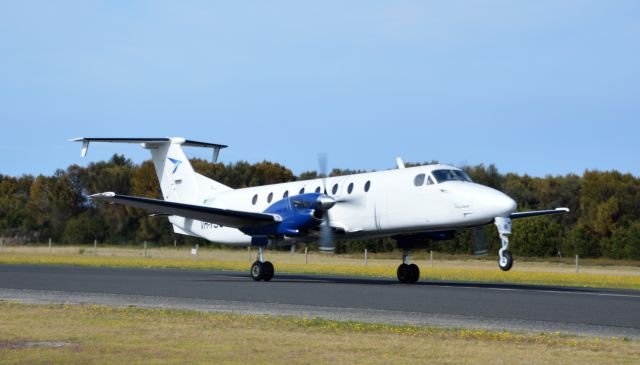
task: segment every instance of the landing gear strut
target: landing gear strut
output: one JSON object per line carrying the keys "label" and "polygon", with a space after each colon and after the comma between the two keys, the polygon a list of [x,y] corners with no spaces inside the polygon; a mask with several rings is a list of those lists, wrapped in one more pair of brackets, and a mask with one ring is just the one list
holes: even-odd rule
{"label": "landing gear strut", "polygon": [[258,281],[262,280],[265,281],[270,281],[273,277],[275,272],[274,267],[272,263],[268,261],[264,261],[264,246],[258,246],[259,250],[257,260],[252,264],[250,273],[253,280]]}
{"label": "landing gear strut", "polygon": [[502,245],[501,249],[499,251],[499,267],[504,271],[508,271],[512,268],[513,264],[513,258],[512,254],[508,251],[509,242],[508,235],[511,234],[511,219],[502,217],[496,217],[494,222],[498,230]]}
{"label": "landing gear strut", "polygon": [[403,249],[403,263],[398,267],[397,272],[397,277],[399,282],[404,283],[414,283],[418,281],[420,276],[420,272],[419,267],[415,264],[409,264],[409,249]]}

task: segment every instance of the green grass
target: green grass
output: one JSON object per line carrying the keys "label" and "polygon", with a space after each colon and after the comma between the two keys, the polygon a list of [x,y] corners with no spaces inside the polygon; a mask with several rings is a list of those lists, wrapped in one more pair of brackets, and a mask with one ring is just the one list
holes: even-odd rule
{"label": "green grass", "polygon": [[[573,337],[554,333],[536,334],[495,331],[338,322],[319,319],[208,313],[165,309],[115,308],[92,305],[29,305],[0,301],[0,364],[85,364],[89,363],[112,364],[160,363],[167,364],[281,364],[387,364],[391,363],[498,364],[547,364],[552,363],[575,364],[635,364],[640,356],[640,342],[634,340]],[[26,344],[60,342],[68,345],[60,348],[38,347],[21,348]]]}

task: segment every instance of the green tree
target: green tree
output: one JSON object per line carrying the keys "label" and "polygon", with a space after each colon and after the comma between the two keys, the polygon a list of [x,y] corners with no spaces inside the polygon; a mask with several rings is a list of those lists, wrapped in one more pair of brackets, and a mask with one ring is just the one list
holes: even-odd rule
{"label": "green tree", "polygon": [[84,200],[75,187],[71,178],[63,170],[58,170],[53,177],[38,176],[34,181],[30,189],[30,198],[27,204],[27,210],[32,216],[39,228],[39,235],[42,240],[49,238],[57,239],[61,238],[62,234],[69,219],[81,212]]}
{"label": "green tree", "polygon": [[576,254],[582,257],[587,257],[594,258],[601,257],[603,253],[601,248],[604,246],[601,242],[602,239],[592,232],[587,225],[586,225],[580,221],[569,230],[563,240],[562,249],[563,254]]}
{"label": "green tree", "polygon": [[515,254],[523,256],[538,257],[549,257],[557,254],[561,246],[562,229],[556,221],[547,217],[536,217],[538,218],[522,219],[513,222],[512,247]]}
{"label": "green tree", "polygon": [[611,241],[609,256],[613,258],[623,258],[639,260],[640,258],[640,220],[632,222],[628,227],[618,227],[613,233]]}
{"label": "green tree", "polygon": [[102,216],[93,211],[86,211],[70,219],[67,223],[64,231],[63,240],[65,243],[75,244],[89,243],[97,240],[103,243],[108,235],[108,228]]}
{"label": "green tree", "polygon": [[502,184],[503,184],[504,176],[500,174],[497,168],[493,163],[488,166],[484,166],[484,164],[480,164],[475,166],[468,166],[462,167],[472,179],[474,182],[488,186],[489,186],[495,189],[501,190]]}
{"label": "green tree", "polygon": [[539,208],[539,201],[535,183],[535,179],[527,175],[520,176],[515,174],[509,173],[504,178],[502,186],[502,191],[516,201],[519,209],[524,210],[531,210]]}

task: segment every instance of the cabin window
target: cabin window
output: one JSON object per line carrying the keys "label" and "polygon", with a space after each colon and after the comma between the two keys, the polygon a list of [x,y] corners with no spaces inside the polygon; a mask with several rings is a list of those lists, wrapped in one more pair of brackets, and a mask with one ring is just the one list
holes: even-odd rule
{"label": "cabin window", "polygon": [[418,186],[422,186],[424,184],[426,175],[423,172],[422,174],[418,174],[414,179],[414,185],[420,187]]}
{"label": "cabin window", "polygon": [[256,194],[255,194],[252,199],[252,204],[255,205],[256,205],[258,199],[258,195]]}
{"label": "cabin window", "polygon": [[321,187],[319,186],[315,189],[315,193],[320,193],[321,189]]}
{"label": "cabin window", "polygon": [[273,192],[270,192],[268,196],[267,200],[268,204],[269,202],[270,204],[273,199]]}
{"label": "cabin window", "polygon": [[338,185],[337,183],[333,185],[332,190],[332,194],[335,195],[337,193],[338,189]]}
{"label": "cabin window", "polygon": [[351,194],[353,190],[354,186],[353,182],[352,184],[351,182],[348,186],[347,190],[349,195],[350,194]]}
{"label": "cabin window", "polygon": [[433,180],[431,176],[428,176],[427,181],[427,185],[432,185],[434,184]]}
{"label": "cabin window", "polygon": [[289,194],[288,190],[283,193],[283,198],[286,198],[290,195]]}
{"label": "cabin window", "polygon": [[299,194],[301,195],[305,193],[305,188],[304,187],[300,189]]}
{"label": "cabin window", "polygon": [[371,182],[369,181],[367,181],[364,186],[364,191],[367,192],[369,191],[371,186]]}

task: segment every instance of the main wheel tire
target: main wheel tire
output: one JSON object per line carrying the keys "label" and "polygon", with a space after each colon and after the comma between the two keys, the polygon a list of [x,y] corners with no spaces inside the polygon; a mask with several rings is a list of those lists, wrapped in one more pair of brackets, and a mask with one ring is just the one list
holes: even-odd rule
{"label": "main wheel tire", "polygon": [[416,283],[419,279],[420,275],[420,271],[418,266],[415,264],[410,264],[409,267],[411,274],[411,276],[409,282],[412,283]]}
{"label": "main wheel tire", "polygon": [[259,281],[263,279],[265,272],[263,263],[259,261],[256,261],[252,264],[250,273],[253,280],[255,281]]}
{"label": "main wheel tire", "polygon": [[275,272],[274,267],[272,263],[268,261],[266,261],[262,264],[263,266],[263,271],[264,271],[262,279],[264,281],[270,281],[273,277]]}
{"label": "main wheel tire", "polygon": [[410,281],[411,277],[411,272],[410,265],[404,264],[404,263],[400,265],[399,266],[397,270],[397,277],[399,282],[402,283],[407,283]]}
{"label": "main wheel tire", "polygon": [[500,269],[504,271],[508,271],[512,268],[513,264],[513,257],[511,253],[512,252],[506,251],[502,253],[506,260],[507,261],[503,264],[502,260],[499,260],[499,265]]}

